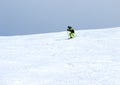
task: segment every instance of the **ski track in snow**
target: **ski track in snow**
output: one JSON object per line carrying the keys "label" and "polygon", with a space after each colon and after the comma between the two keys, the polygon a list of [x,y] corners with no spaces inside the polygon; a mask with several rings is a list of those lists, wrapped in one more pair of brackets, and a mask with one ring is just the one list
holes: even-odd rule
{"label": "ski track in snow", "polygon": [[66,32],[51,33],[34,35],[3,37],[2,35],[0,38],[0,85],[120,85],[120,33],[120,29],[119,27],[117,28],[104,29],[96,30],[86,30],[76,31],[77,37],[73,38],[75,39],[66,40],[67,37]]}

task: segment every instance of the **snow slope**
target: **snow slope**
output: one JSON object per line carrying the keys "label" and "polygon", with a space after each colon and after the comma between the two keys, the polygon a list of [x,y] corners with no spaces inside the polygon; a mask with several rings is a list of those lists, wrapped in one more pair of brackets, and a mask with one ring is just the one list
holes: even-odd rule
{"label": "snow slope", "polygon": [[44,34],[33,35],[17,36],[6,37],[2,36],[0,38],[0,85],[120,85],[120,27],[116,28],[105,29],[93,30],[82,30],[76,31],[77,37],[73,39],[68,40],[64,39],[67,38],[67,33],[65,32],[52,33]]}

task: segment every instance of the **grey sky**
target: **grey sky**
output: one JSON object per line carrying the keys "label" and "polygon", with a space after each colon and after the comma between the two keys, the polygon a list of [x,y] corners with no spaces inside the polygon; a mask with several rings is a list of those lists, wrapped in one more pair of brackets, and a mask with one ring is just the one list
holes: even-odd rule
{"label": "grey sky", "polygon": [[0,0],[0,35],[14,35],[25,34],[40,33],[49,32],[64,31],[68,28],[65,28],[69,25],[72,26],[78,30],[83,29],[92,29],[114,27],[120,26],[120,0]]}

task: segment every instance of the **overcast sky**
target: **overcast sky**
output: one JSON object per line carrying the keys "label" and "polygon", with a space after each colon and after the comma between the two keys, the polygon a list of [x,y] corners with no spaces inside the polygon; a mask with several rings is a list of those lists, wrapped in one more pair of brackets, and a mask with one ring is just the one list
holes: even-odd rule
{"label": "overcast sky", "polygon": [[66,31],[68,25],[72,26],[73,27],[77,30],[84,29],[94,29],[103,28],[116,27],[120,26],[120,0],[0,0],[0,35],[16,35],[23,34],[44,33],[53,32]]}

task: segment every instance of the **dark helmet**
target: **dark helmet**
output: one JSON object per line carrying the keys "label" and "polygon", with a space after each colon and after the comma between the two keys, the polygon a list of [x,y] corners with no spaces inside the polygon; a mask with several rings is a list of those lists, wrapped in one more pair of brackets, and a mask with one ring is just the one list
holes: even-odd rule
{"label": "dark helmet", "polygon": [[73,27],[69,26],[68,26],[69,29]]}

